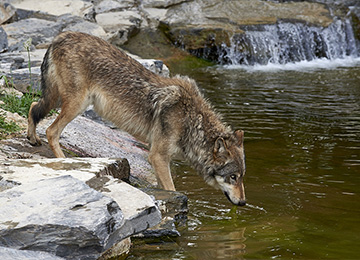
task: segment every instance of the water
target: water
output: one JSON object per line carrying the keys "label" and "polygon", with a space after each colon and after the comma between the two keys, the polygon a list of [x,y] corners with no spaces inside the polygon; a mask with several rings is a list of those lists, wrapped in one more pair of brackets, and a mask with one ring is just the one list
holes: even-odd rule
{"label": "water", "polygon": [[347,62],[342,61],[350,66],[343,66],[340,60],[336,66],[329,61],[329,66],[325,66],[322,60],[316,60],[304,67],[289,64],[279,68],[271,65],[261,66],[218,66],[190,71],[176,71],[195,78],[204,93],[234,128],[245,130],[245,143],[247,170],[245,185],[248,205],[244,207],[233,207],[220,192],[207,185],[189,166],[181,162],[174,163],[173,168],[176,188],[189,197],[189,217],[187,226],[181,229],[181,237],[162,242],[135,246],[128,259],[277,259],[358,259],[360,254],[359,242],[360,236],[360,61],[350,58]]}
{"label": "water", "polygon": [[231,46],[222,45],[219,49],[218,62],[222,64],[231,64],[236,65],[241,64],[248,65],[283,64],[304,61],[310,61],[323,58],[331,60],[336,59],[342,59],[348,56],[357,56],[360,51],[359,44],[352,29],[351,21],[347,19],[340,19],[334,18],[335,20],[331,25],[325,28],[321,27],[311,26],[301,23],[278,22],[277,24],[259,26],[256,28],[246,28],[245,34],[236,34],[232,36],[231,42]]}

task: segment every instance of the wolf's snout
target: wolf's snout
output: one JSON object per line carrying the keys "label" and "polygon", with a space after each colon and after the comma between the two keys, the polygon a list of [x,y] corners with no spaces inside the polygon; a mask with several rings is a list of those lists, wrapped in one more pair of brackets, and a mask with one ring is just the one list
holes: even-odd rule
{"label": "wolf's snout", "polygon": [[245,206],[246,204],[246,200],[236,199],[229,198],[231,197],[229,196],[228,192],[224,192],[225,195],[232,204],[239,206]]}

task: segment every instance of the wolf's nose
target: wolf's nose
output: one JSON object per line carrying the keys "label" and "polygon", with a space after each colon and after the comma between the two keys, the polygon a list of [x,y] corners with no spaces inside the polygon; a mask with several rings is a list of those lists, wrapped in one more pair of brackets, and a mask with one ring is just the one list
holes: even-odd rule
{"label": "wolf's nose", "polygon": [[239,202],[238,205],[239,206],[245,206],[246,205],[246,201],[244,200],[243,200]]}

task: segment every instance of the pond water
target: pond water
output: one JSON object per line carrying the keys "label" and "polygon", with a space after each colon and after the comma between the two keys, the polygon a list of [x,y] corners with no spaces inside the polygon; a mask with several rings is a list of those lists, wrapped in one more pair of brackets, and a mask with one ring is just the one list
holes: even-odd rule
{"label": "pond water", "polygon": [[187,226],[181,229],[181,237],[171,238],[166,242],[136,246],[128,259],[266,259],[274,258],[289,259],[360,259],[360,253],[360,60],[352,60],[332,66],[332,62],[318,61],[318,65],[300,64],[281,66],[243,67],[239,66],[227,67],[216,66],[188,71],[176,71],[196,79],[205,95],[233,128],[245,130],[245,144],[247,171],[245,178],[245,187],[248,205],[244,207],[233,207],[221,192],[209,186],[187,165],[181,162],[174,163],[175,183],[177,189],[189,197],[189,210]]}

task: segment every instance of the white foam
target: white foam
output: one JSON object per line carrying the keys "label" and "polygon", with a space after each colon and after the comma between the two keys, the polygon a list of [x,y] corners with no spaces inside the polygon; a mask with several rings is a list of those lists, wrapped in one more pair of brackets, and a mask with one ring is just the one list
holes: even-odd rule
{"label": "white foam", "polygon": [[293,62],[284,64],[274,63],[269,63],[265,65],[261,65],[257,64],[252,66],[246,65],[224,65],[223,67],[227,69],[241,69],[250,72],[262,71],[266,72],[279,71],[312,71],[326,69],[333,69],[341,67],[349,67],[360,66],[360,57],[354,57],[348,56],[344,58],[339,58],[330,60],[325,58],[308,61]]}

